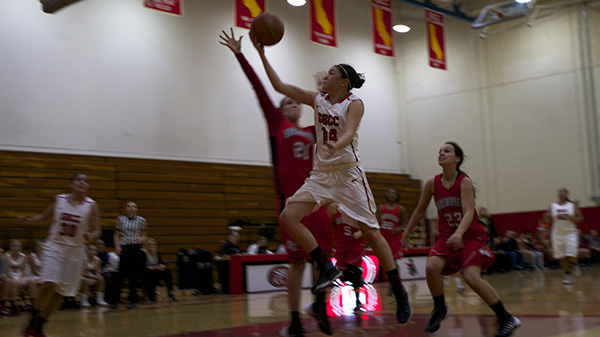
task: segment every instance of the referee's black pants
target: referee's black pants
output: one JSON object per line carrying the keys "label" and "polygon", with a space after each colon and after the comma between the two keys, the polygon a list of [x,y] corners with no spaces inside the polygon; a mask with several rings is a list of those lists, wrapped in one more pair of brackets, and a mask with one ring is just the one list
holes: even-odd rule
{"label": "referee's black pants", "polygon": [[143,253],[139,244],[134,244],[130,245],[123,245],[121,248],[121,253],[119,267],[119,282],[117,288],[120,294],[122,288],[124,279],[128,279],[129,283],[129,294],[128,299],[130,304],[137,303],[138,300],[137,295],[137,289],[141,281],[143,275],[144,265]]}

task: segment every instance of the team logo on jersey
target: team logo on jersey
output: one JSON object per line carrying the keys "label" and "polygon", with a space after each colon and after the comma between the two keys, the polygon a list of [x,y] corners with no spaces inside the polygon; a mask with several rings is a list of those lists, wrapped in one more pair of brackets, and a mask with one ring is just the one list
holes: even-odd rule
{"label": "team logo on jersey", "polygon": [[480,254],[488,257],[492,257],[492,255],[490,254],[492,254],[490,250],[486,248],[480,248],[479,251]]}
{"label": "team logo on jersey", "polygon": [[285,287],[287,283],[290,268],[286,266],[276,266],[269,271],[268,276],[268,281],[272,286],[277,287]]}

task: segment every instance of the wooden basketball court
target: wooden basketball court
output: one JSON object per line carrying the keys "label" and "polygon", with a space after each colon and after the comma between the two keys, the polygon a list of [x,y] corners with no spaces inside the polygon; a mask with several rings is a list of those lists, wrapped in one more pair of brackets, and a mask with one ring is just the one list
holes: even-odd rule
{"label": "wooden basketball court", "polygon": [[[49,337],[114,336],[163,336],[176,337],[217,336],[278,336],[279,330],[288,323],[287,301],[285,292],[266,293],[237,295],[202,295],[180,294],[179,302],[169,302],[163,294],[157,303],[139,305],[136,309],[128,310],[121,306],[117,311],[105,308],[73,309],[58,312],[47,325],[46,332]],[[535,271],[524,271],[484,276],[498,291],[507,309],[522,321],[522,325],[513,336],[526,337],[600,337],[600,270],[598,266],[582,268],[582,275],[574,278],[573,286],[563,286],[561,270]],[[451,281],[445,293],[452,314],[443,322],[441,329],[433,335],[423,331],[432,307],[432,301],[424,280],[404,282],[413,306],[414,314],[410,322],[402,326],[395,322],[393,298],[387,295],[388,284],[375,284],[381,309],[354,314],[352,301],[348,301],[343,315],[330,317],[335,336],[408,336],[464,337],[493,336],[497,329],[495,316],[470,288],[459,294]],[[26,314],[19,317],[0,317],[0,337],[21,337],[20,330],[27,319]],[[303,315],[303,324],[308,336],[326,336],[318,328],[313,318]],[[303,293],[303,304],[311,302],[312,297],[307,289]]]}

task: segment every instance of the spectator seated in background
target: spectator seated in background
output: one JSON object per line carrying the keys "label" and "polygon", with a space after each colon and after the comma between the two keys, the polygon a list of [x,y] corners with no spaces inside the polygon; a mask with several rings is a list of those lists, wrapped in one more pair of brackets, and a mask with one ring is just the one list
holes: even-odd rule
{"label": "spectator seated in background", "polygon": [[105,266],[108,262],[108,253],[106,250],[105,242],[103,240],[99,239],[95,241],[95,242],[98,252],[98,257],[101,261],[101,273]]}
{"label": "spectator seated in background", "polygon": [[95,294],[96,304],[102,306],[106,306],[109,304],[104,301],[105,282],[100,272],[101,268],[101,260],[97,257],[98,251],[95,244],[89,244],[87,247],[86,256],[84,264],[85,268],[82,276],[80,293],[81,297],[80,305],[83,307],[90,307],[91,305],[88,299],[95,289]]}
{"label": "spectator seated in background", "polygon": [[587,240],[588,244],[588,248],[590,249],[591,253],[591,255],[592,263],[596,263],[600,262],[600,238],[598,235],[598,231],[594,229],[592,229],[591,231],[590,229],[590,234],[585,236]]}
{"label": "spectator seated in background", "polygon": [[549,232],[545,230],[538,230],[535,237],[532,241],[537,251],[539,251],[543,254],[546,267],[553,267],[558,265],[556,260],[552,257],[552,250],[549,237]]}
{"label": "spectator seated in background", "polygon": [[285,246],[285,244],[281,243],[278,247],[276,251],[275,250],[275,254],[287,254],[287,250]]}
{"label": "spectator seated in background", "polygon": [[221,255],[227,255],[242,254],[242,252],[238,245],[239,239],[239,234],[237,231],[231,230],[226,240],[221,247],[220,252]]}
{"label": "spectator seated in background", "polygon": [[120,298],[119,277],[120,277],[119,272],[120,257],[114,252],[107,252],[104,241],[102,240],[96,240],[96,244],[98,249],[98,257],[101,261],[101,267],[100,271],[105,283],[105,294],[104,299],[112,309],[117,309],[117,304]]}
{"label": "spectator seated in background", "polygon": [[5,308],[5,303],[7,299],[6,295],[7,295],[8,280],[7,271],[7,263],[4,255],[4,251],[0,246],[0,316],[11,312]]}
{"label": "spectator seated in background", "polygon": [[262,254],[273,254],[273,252],[269,250],[268,251],[267,245],[268,247],[268,240],[267,238],[263,236],[259,236],[258,240],[255,243],[250,245],[247,250],[246,253],[251,255]]}
{"label": "spectator seated in background", "polygon": [[172,277],[170,269],[168,269],[165,263],[161,258],[160,254],[157,250],[157,245],[155,240],[150,238],[146,240],[144,249],[145,253],[145,269],[144,274],[145,290],[148,300],[152,302],[156,302],[156,287],[159,280],[163,280],[166,284],[168,291],[168,297],[173,301],[177,301],[174,293]]}
{"label": "spectator seated in background", "polygon": [[519,250],[518,243],[516,239],[517,233],[513,231],[507,230],[500,246],[501,249],[503,250],[510,260],[512,270],[521,270],[525,269],[525,265],[522,254],[517,250]]}
{"label": "spectator seated in background", "polygon": [[537,250],[534,244],[531,231],[527,231],[526,233],[520,235],[518,242],[519,246],[519,252],[523,255],[526,262],[530,268],[537,269],[543,269],[545,264],[544,260],[544,256],[542,252]]}
{"label": "spectator seated in background", "polygon": [[[36,298],[39,290],[37,283],[30,275],[30,257],[22,252],[22,243],[16,239],[11,240],[10,248],[5,254],[5,258],[7,265],[7,283],[11,283],[8,287],[7,298],[10,305],[11,314],[16,315],[20,313],[17,302],[19,301],[19,295],[21,291],[23,291],[30,296],[32,301]],[[29,308],[34,304],[32,303],[28,303],[23,306]]]}
{"label": "spectator seated in background", "polygon": [[495,260],[493,266],[486,271],[486,273],[500,273],[505,272],[511,270],[511,265],[510,260],[507,254],[501,248],[503,241],[501,237],[498,236],[491,238],[490,247],[495,256]]}

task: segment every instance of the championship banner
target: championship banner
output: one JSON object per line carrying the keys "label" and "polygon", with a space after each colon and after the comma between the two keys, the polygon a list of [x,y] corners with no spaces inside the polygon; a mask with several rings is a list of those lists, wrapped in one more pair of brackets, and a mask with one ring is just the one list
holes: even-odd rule
{"label": "championship banner", "polygon": [[311,41],[324,45],[337,47],[335,21],[334,0],[311,0],[310,12],[311,22]]}
{"label": "championship banner", "polygon": [[265,4],[265,0],[235,0],[235,19],[237,27],[245,28],[249,29],[254,18],[266,10]]}
{"label": "championship banner", "polygon": [[425,9],[425,15],[427,27],[429,58],[429,63],[431,67],[446,70],[446,60],[444,40],[444,15]]}
{"label": "championship banner", "polygon": [[144,0],[144,6],[147,8],[178,16],[183,16],[183,0]]}
{"label": "championship banner", "polygon": [[392,28],[392,15],[391,0],[371,0],[373,27],[373,33],[374,49],[375,53],[387,56],[394,56]]}

